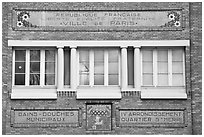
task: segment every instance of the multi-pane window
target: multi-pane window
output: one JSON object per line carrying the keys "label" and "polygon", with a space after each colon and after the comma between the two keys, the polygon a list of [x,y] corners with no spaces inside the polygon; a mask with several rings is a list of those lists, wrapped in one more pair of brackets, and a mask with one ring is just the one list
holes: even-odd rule
{"label": "multi-pane window", "polygon": [[153,85],[153,50],[151,49],[146,49],[148,50],[143,50],[142,53],[142,65],[143,71],[142,69],[143,82],[142,80],[143,85]]}
{"label": "multi-pane window", "polygon": [[108,84],[111,85],[118,85],[119,73],[118,60],[119,60],[118,56],[119,56],[118,50],[109,50],[108,53]]}
{"label": "multi-pane window", "polygon": [[15,82],[14,80],[16,86],[17,85],[25,85],[25,75],[26,71],[25,73],[26,58],[26,50],[16,50],[15,53]]}
{"label": "multi-pane window", "polygon": [[119,50],[115,49],[108,49],[108,50],[101,48],[100,49],[96,48],[94,49],[83,49],[79,50],[79,85],[91,85],[89,86],[98,85],[106,85],[104,86],[111,85],[119,85]]}
{"label": "multi-pane window", "polygon": [[15,66],[14,85],[23,85],[27,86],[32,85],[38,85],[42,86],[47,85],[55,85],[55,50],[15,50],[14,53],[15,53],[14,58],[15,56]]}
{"label": "multi-pane window", "polygon": [[155,48],[147,49],[149,48],[146,48],[142,49],[142,85],[145,86],[184,86],[184,50],[181,48]]}
{"label": "multi-pane window", "polygon": [[53,50],[45,50],[45,85],[54,85],[55,83],[55,51]]}
{"label": "multi-pane window", "polygon": [[30,50],[30,85],[40,85],[40,50]]}

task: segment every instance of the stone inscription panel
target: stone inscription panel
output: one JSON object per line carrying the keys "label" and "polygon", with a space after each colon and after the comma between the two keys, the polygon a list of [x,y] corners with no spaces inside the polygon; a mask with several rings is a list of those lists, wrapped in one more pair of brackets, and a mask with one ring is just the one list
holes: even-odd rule
{"label": "stone inscription panel", "polygon": [[111,105],[109,104],[95,104],[91,105],[92,104],[88,105],[87,106],[87,130],[94,131],[106,131],[111,130]]}
{"label": "stone inscription panel", "polygon": [[58,124],[56,125],[61,124],[71,125],[73,124],[78,125],[79,121],[79,111],[77,110],[69,110],[65,109],[67,110],[14,110],[14,113],[13,124]]}
{"label": "stone inscription panel", "polygon": [[176,29],[181,28],[182,24],[181,10],[177,10],[147,11],[51,11],[23,10],[15,10],[13,14],[14,14],[14,27],[18,30],[25,30],[27,29],[32,30],[46,29],[50,30],[54,29],[69,30],[90,30],[88,29],[95,30],[123,30],[133,30],[153,28],[161,29],[162,28],[167,28]]}
{"label": "stone inscription panel", "polygon": [[184,118],[184,111],[182,110],[119,110],[119,124],[122,125],[142,125],[140,124],[147,125],[147,124],[154,125],[158,125],[179,124],[183,124],[185,123]]}

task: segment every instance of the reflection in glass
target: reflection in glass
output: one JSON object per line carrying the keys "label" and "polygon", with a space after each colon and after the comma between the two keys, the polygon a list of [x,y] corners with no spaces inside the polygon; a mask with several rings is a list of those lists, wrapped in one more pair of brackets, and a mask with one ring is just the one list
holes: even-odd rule
{"label": "reflection in glass", "polygon": [[45,50],[45,85],[55,85],[55,50]]}
{"label": "reflection in glass", "polygon": [[143,74],[143,85],[153,85],[153,74]]}
{"label": "reflection in glass", "polygon": [[26,51],[24,50],[15,50],[15,61],[23,61],[24,63],[26,55]]}
{"label": "reflection in glass", "polygon": [[95,63],[94,66],[94,73],[97,74],[104,74],[104,63]]}
{"label": "reflection in glass", "polygon": [[54,85],[55,83],[55,75],[53,74],[45,74],[45,85]]}
{"label": "reflection in glass", "polygon": [[108,79],[108,84],[111,85],[118,85],[118,74],[114,74],[116,75],[112,74],[114,75],[109,74]]}
{"label": "reflection in glass", "polygon": [[70,50],[64,50],[64,84],[66,85],[70,85]]}
{"label": "reflection in glass", "polygon": [[143,61],[148,61],[153,62],[153,50],[143,50],[142,53],[142,57]]}
{"label": "reflection in glass", "polygon": [[134,85],[134,50],[131,46],[131,49],[129,46],[127,52],[127,56],[128,70],[128,85]]}
{"label": "reflection in glass", "polygon": [[108,72],[110,74],[118,74],[118,62],[109,62],[108,66],[109,65],[108,69],[109,67]]}
{"label": "reflection in glass", "polygon": [[172,50],[172,61],[183,61],[183,50],[179,50],[177,48],[176,50]]}
{"label": "reflection in glass", "polygon": [[101,74],[96,75],[95,73],[94,78],[94,85],[104,85],[104,75],[99,75]]}
{"label": "reflection in glass", "polygon": [[158,58],[157,57],[158,61],[168,61],[168,50],[158,50],[157,53],[158,54],[157,56]]}
{"label": "reflection in glass", "polygon": [[40,74],[30,74],[30,85],[40,85]]}
{"label": "reflection in glass", "polygon": [[30,62],[30,73],[40,73],[40,62]]}
{"label": "reflection in glass", "polygon": [[25,65],[26,51],[24,50],[15,50],[15,85],[25,85]]}
{"label": "reflection in glass", "polygon": [[175,86],[183,86],[184,85],[183,82],[183,74],[173,74],[172,77],[173,81],[172,79],[172,85]]}
{"label": "reflection in glass", "polygon": [[55,60],[55,51],[53,50],[46,50],[45,53],[45,61],[48,62],[54,62]]}
{"label": "reflection in glass", "polygon": [[168,62],[158,62],[158,73],[168,73]]}
{"label": "reflection in glass", "polygon": [[49,63],[51,62],[46,62],[45,65],[45,73],[50,73],[54,74],[55,72],[55,63],[53,62]]}
{"label": "reflection in glass", "polygon": [[83,51],[80,51],[79,54],[79,64],[80,62],[79,67],[80,83],[80,85],[89,85],[89,70],[90,72],[89,67],[89,51],[87,50]]}
{"label": "reflection in glass", "polygon": [[167,86],[168,84],[168,74],[159,74],[158,77],[158,85],[161,86]]}
{"label": "reflection in glass", "polygon": [[142,65],[143,71],[143,73],[153,73],[153,63],[151,62],[143,62],[143,67]]}
{"label": "reflection in glass", "polygon": [[30,53],[30,61],[40,61],[40,50],[31,50]]}
{"label": "reflection in glass", "polygon": [[15,74],[15,85],[25,85],[25,74]]}
{"label": "reflection in glass", "polygon": [[108,58],[109,62],[118,62],[118,54],[119,56],[118,50],[109,50],[108,53]]}
{"label": "reflection in glass", "polygon": [[175,73],[183,73],[183,62],[172,62],[172,72]]}
{"label": "reflection in glass", "polygon": [[80,74],[80,85],[89,85],[89,74]]}
{"label": "reflection in glass", "polygon": [[25,62],[16,62],[15,65],[15,73],[25,73]]}

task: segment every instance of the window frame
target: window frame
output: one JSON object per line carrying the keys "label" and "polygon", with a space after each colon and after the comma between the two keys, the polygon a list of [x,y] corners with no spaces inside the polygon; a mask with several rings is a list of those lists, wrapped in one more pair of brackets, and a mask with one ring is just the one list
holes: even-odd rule
{"label": "window frame", "polygon": [[[57,74],[57,52],[56,48],[47,48],[39,47],[41,48],[33,47],[26,48],[24,47],[16,47],[12,49],[12,57],[13,55],[12,62],[13,60],[12,67],[12,87],[15,88],[22,88],[26,87],[35,88],[56,88],[57,84],[57,78],[56,80]],[[26,51],[25,66],[25,85],[15,85],[15,53],[16,50],[24,50]],[[30,85],[30,53],[31,50],[39,50],[40,52],[40,84],[38,85]],[[45,58],[45,51],[47,50],[54,50],[55,52],[55,84],[53,85],[45,85],[45,63],[46,65]]]}
{"label": "window frame", "polygon": [[[186,74],[185,69],[185,49],[182,47],[158,47],[154,46],[156,47],[145,47],[141,48],[140,56],[141,60],[141,87],[157,87],[155,88],[164,87],[185,87],[186,85],[185,72]],[[172,68],[172,50],[174,49],[179,49],[183,51],[182,57],[183,61],[181,62],[183,62],[182,66],[183,72],[182,71],[183,77],[183,84],[181,85],[172,85],[172,79],[173,81],[172,76],[173,75]],[[153,84],[151,85],[144,85],[143,82],[143,57],[142,59],[143,55],[143,50],[146,50],[144,49],[149,50],[153,50]],[[158,85],[158,59],[157,61],[158,55],[158,50],[167,50],[168,56],[167,54],[168,60],[168,67],[167,65],[168,71],[168,85]]]}
{"label": "window frame", "polygon": [[[77,49],[77,86],[80,88],[97,87],[120,87],[121,83],[121,52],[119,47],[110,47],[107,49],[103,47],[96,47],[92,48],[88,47],[81,47]],[[94,49],[100,50],[100,49],[104,51],[104,85],[95,85],[94,82]],[[108,51],[112,49],[118,51],[118,85],[109,85],[108,80],[109,82],[108,63],[109,65],[108,56]],[[79,52],[82,50],[88,50],[89,56],[89,70],[90,68],[89,77],[89,84],[87,85],[80,85],[80,76],[79,71],[80,67],[79,56]]]}

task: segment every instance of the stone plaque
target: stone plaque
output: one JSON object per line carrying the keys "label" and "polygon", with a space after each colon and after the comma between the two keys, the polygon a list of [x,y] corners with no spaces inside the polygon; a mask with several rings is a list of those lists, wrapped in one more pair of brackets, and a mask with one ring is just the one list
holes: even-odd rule
{"label": "stone plaque", "polygon": [[91,105],[92,104],[88,105],[87,106],[87,130],[98,131],[106,131],[111,130],[111,105],[109,104],[97,104]]}
{"label": "stone plaque", "polygon": [[171,124],[183,124],[185,123],[184,118],[184,111],[182,110],[119,110],[119,121],[120,125],[138,125],[142,124],[144,125],[148,124],[152,125]]}
{"label": "stone plaque", "polygon": [[167,11],[164,10],[160,11],[51,11],[23,10],[15,10],[14,15],[15,19],[13,24],[15,29],[20,30],[37,30],[41,29],[46,30],[85,30],[128,30],[151,29],[165,29],[163,28],[177,29],[181,28],[182,19],[181,18],[181,10],[177,10]]}
{"label": "stone plaque", "polygon": [[61,124],[70,125],[75,124],[73,125],[78,125],[79,121],[78,116],[79,111],[77,110],[66,110],[68,109],[60,110],[52,110],[54,109],[46,110],[41,109],[39,110],[20,110],[16,109],[18,110],[14,110],[14,113],[13,124],[39,124],[37,125],[42,124],[48,125],[51,124]]}

